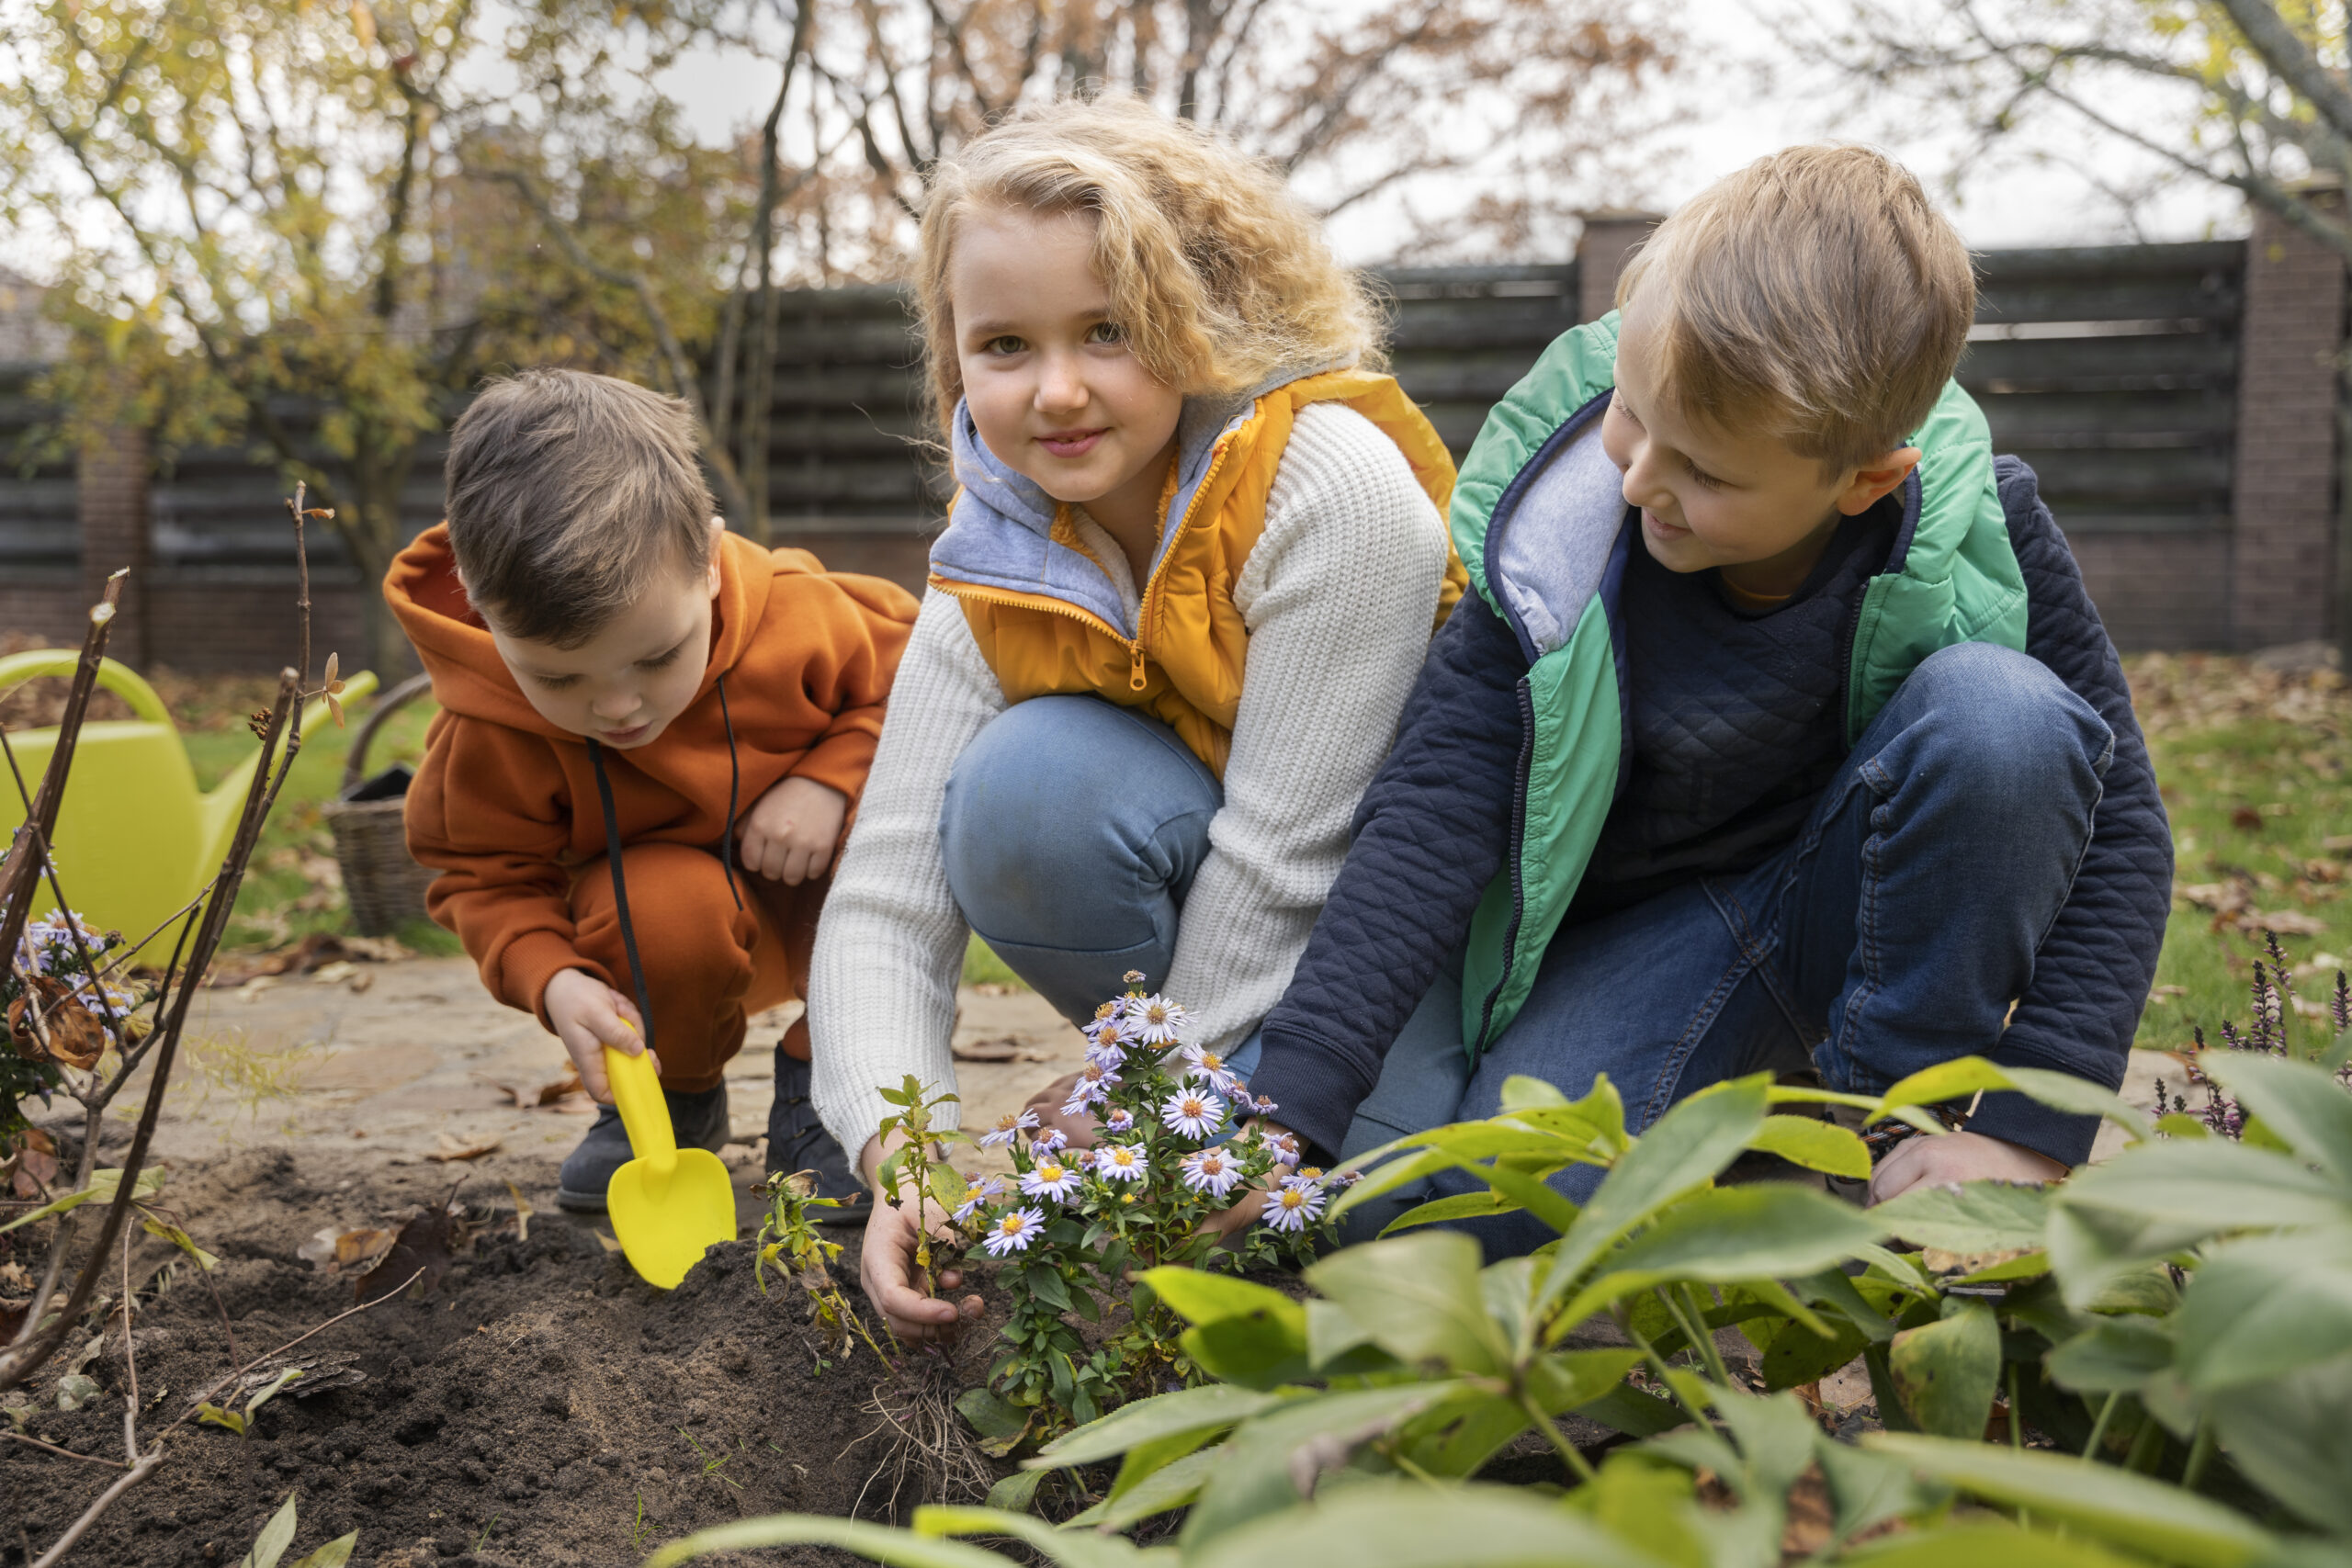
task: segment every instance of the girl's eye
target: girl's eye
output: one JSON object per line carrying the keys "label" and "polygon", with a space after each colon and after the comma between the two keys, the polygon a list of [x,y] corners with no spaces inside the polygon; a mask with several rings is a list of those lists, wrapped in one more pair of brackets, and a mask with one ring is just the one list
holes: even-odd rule
{"label": "girl's eye", "polygon": [[1096,323],[1088,333],[1086,341],[1091,344],[1124,344],[1125,337],[1124,330],[1118,323],[1105,321]]}
{"label": "girl's eye", "polygon": [[1011,355],[1022,352],[1026,346],[1025,343],[1017,337],[1010,335],[1003,335],[989,340],[982,345],[983,353],[994,355]]}

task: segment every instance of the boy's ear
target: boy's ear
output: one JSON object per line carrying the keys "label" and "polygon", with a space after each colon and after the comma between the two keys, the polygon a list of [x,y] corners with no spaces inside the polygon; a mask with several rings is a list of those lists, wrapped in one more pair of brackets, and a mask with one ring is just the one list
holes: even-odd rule
{"label": "boy's ear", "polygon": [[1838,495],[1837,511],[1846,515],[1858,515],[1900,486],[1923,457],[1921,451],[1917,447],[1907,446],[1892,451],[1854,471]]}
{"label": "boy's ear", "polygon": [[707,571],[707,587],[709,597],[715,601],[720,592],[721,582],[720,553],[727,530],[723,518],[715,516],[710,519],[709,527],[711,536]]}

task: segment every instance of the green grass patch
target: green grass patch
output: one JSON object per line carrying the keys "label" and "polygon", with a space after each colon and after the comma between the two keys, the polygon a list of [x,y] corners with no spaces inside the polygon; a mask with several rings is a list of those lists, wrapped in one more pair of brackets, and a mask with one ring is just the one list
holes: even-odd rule
{"label": "green grass patch", "polygon": [[960,982],[966,986],[986,984],[1002,986],[1020,991],[1029,988],[1000,957],[975,933],[968,938]]}

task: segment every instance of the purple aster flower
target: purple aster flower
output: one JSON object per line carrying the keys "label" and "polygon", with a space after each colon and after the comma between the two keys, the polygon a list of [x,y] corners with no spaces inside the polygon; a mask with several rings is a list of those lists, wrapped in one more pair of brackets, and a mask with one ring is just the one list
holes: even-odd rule
{"label": "purple aster flower", "polygon": [[1281,1165],[1294,1168],[1297,1167],[1302,1156],[1301,1147],[1295,1134],[1283,1133],[1261,1135],[1272,1153],[1275,1159]]}
{"label": "purple aster flower", "polygon": [[1169,1129],[1192,1138],[1204,1139],[1212,1136],[1224,1122],[1226,1110],[1224,1102],[1205,1089],[1186,1088],[1179,1090],[1166,1100],[1161,1109],[1161,1121]]}
{"label": "purple aster flower", "polygon": [[1135,1120],[1133,1112],[1125,1108],[1113,1108],[1102,1117],[1102,1124],[1105,1130],[1115,1133],[1130,1131],[1134,1127]]}
{"label": "purple aster flower", "polygon": [[1279,1107],[1270,1097],[1259,1095],[1252,1100],[1252,1110],[1257,1116],[1272,1116]]}
{"label": "purple aster flower", "polygon": [[1060,1128],[1052,1128],[1034,1135],[1029,1145],[1029,1152],[1033,1156],[1042,1158],[1055,1155],[1068,1145],[1068,1136]]}
{"label": "purple aster flower", "polygon": [[1143,1151],[1132,1145],[1110,1145],[1097,1149],[1094,1166],[1096,1174],[1108,1180],[1125,1181],[1140,1180],[1148,1171],[1148,1162]]}
{"label": "purple aster flower", "polygon": [[1074,1115],[1091,1106],[1102,1104],[1107,1100],[1110,1089],[1123,1081],[1120,1075],[1097,1063],[1090,1062],[1078,1075],[1071,1092],[1062,1108],[1064,1115]]}
{"label": "purple aster flower", "polygon": [[1008,1190],[1001,1179],[990,1176],[973,1179],[969,1184],[961,1204],[953,1213],[953,1220],[960,1224],[968,1219],[986,1203]]}
{"label": "purple aster flower", "polygon": [[1293,1179],[1269,1196],[1262,1219],[1265,1224],[1274,1230],[1294,1233],[1301,1232],[1308,1222],[1319,1219],[1326,1199],[1319,1184],[1302,1183]]}
{"label": "purple aster flower", "polygon": [[994,1258],[1025,1251],[1029,1244],[1046,1226],[1041,1211],[1033,1208],[1009,1212],[992,1224],[983,1243],[986,1251]]}
{"label": "purple aster flower", "polygon": [[1127,1010],[1127,1018],[1133,1028],[1133,1038],[1152,1045],[1169,1045],[1177,1043],[1183,1027],[1190,1021],[1189,1015],[1183,1008],[1163,997],[1154,994],[1131,1002]]}
{"label": "purple aster flower", "polygon": [[1241,1172],[1237,1163],[1221,1149],[1212,1147],[1196,1151],[1180,1161],[1182,1179],[1194,1192],[1204,1192],[1220,1199],[1225,1198],[1240,1179]]}
{"label": "purple aster flower", "polygon": [[1025,1110],[1016,1114],[1009,1112],[1000,1120],[991,1130],[982,1135],[979,1141],[982,1147],[997,1146],[1011,1144],[1018,1133],[1035,1129],[1040,1124],[1035,1111]]}
{"label": "purple aster flower", "polygon": [[1027,1196],[1066,1200],[1079,1188],[1080,1177],[1076,1169],[1055,1159],[1047,1157],[1021,1178],[1021,1190]]}
{"label": "purple aster flower", "polygon": [[1182,1054],[1185,1078],[1206,1083],[1211,1089],[1220,1093],[1234,1093],[1239,1082],[1227,1066],[1225,1057],[1220,1054],[1198,1045],[1186,1046]]}
{"label": "purple aster flower", "polygon": [[1319,1190],[1324,1184],[1325,1172],[1319,1168],[1305,1167],[1285,1176],[1281,1183],[1285,1187],[1312,1187]]}

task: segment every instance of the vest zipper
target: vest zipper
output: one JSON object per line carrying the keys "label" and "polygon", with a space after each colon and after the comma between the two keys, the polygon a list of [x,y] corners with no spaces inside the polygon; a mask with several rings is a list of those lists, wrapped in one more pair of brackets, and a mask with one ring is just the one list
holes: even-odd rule
{"label": "vest zipper", "polygon": [[[1139,596],[1137,620],[1137,638],[1129,646],[1132,658],[1131,689],[1140,692],[1147,682],[1144,669],[1144,648],[1154,607],[1153,595],[1161,581],[1166,564],[1172,556],[1181,535],[1190,525],[1204,494],[1222,466],[1230,446],[1230,434],[1220,437],[1213,448],[1211,462],[1195,487],[1183,516],[1173,523],[1161,543],[1157,558]],[[1181,452],[1170,468],[1171,493],[1181,458]]]}
{"label": "vest zipper", "polygon": [[1496,983],[1483,1003],[1476,1040],[1468,1043],[1473,1065],[1492,1042],[1487,1038],[1500,994],[1508,987],[1514,965],[1516,943],[1525,913],[1525,892],[1521,872],[1527,797],[1531,784],[1534,724],[1531,678],[1521,676],[1517,691],[1523,738],[1515,773],[1510,839],[1507,851],[1512,898],[1511,915],[1503,937],[1503,956]]}
{"label": "vest zipper", "polygon": [[1102,633],[1127,649],[1131,659],[1131,689],[1141,690],[1146,682],[1143,675],[1144,651],[1142,640],[1125,637],[1101,617],[1049,595],[1034,595],[986,589],[933,574],[929,579],[932,585],[955,597],[1009,607],[1041,610],[1070,618]]}

